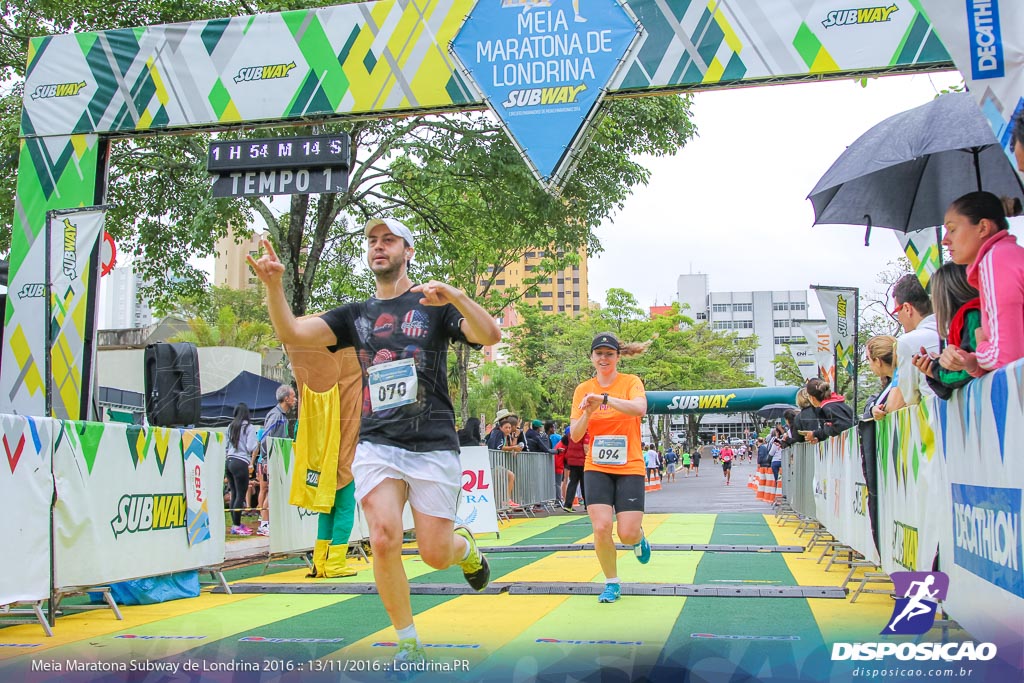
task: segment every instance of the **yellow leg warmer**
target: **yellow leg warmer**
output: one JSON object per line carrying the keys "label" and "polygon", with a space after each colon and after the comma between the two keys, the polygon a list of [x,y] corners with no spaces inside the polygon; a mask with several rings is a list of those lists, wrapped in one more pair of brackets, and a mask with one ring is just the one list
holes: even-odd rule
{"label": "yellow leg warmer", "polygon": [[313,570],[305,576],[311,578],[324,577],[326,572],[326,566],[330,541],[328,540],[316,540],[313,553]]}
{"label": "yellow leg warmer", "polygon": [[349,577],[357,574],[357,570],[347,567],[347,560],[348,544],[330,545],[327,556],[325,577],[330,578]]}

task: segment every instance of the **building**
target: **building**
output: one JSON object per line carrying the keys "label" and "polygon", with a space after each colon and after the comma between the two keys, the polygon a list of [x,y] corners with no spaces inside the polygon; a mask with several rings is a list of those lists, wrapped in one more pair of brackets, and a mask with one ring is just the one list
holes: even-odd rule
{"label": "building", "polygon": [[259,258],[260,242],[264,235],[255,232],[250,238],[241,238],[242,242],[236,242],[237,236],[229,229],[228,234],[216,241],[215,248],[215,258],[213,278],[213,284],[218,287],[226,287],[237,290],[248,289],[258,284],[258,280],[248,265],[246,257],[251,255],[255,258]]}
{"label": "building", "polygon": [[[522,298],[523,302],[540,306],[542,311],[567,314],[575,316],[589,309],[588,258],[585,247],[579,250],[579,263],[556,271],[539,283],[536,291]],[[546,254],[543,250],[530,250],[519,261],[506,267],[495,280],[495,286],[500,290],[512,287],[524,289],[524,281],[534,276]],[[512,305],[505,309],[497,319],[503,335],[520,322]],[[503,362],[506,345],[504,341],[483,349],[486,361]]]}
{"label": "building", "polygon": [[[759,343],[754,353],[747,358],[747,373],[766,386],[777,386],[773,361],[777,355],[786,353],[785,344],[806,343],[802,331],[794,321],[808,318],[808,294],[806,290],[710,292],[707,274],[688,274],[679,276],[677,283],[678,300],[685,314],[697,321],[707,321],[713,330],[736,333],[740,337],[757,335]],[[708,415],[702,421],[700,431],[702,435],[717,434],[721,437],[746,437],[751,428],[749,421],[745,424],[741,415]]]}
{"label": "building", "polygon": [[101,312],[98,329],[126,329],[147,327],[153,323],[153,315],[147,300],[139,298],[139,292],[145,283],[130,265],[115,268],[101,279]]}

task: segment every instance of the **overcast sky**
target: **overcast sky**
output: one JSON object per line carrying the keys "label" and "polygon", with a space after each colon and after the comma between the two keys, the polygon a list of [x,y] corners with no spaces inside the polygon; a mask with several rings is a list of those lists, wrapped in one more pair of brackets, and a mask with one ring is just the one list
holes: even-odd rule
{"label": "overcast sky", "polygon": [[607,220],[597,233],[606,251],[590,261],[589,298],[603,303],[606,289],[618,286],[634,293],[642,307],[674,301],[678,274],[707,272],[711,291],[807,289],[810,284],[857,285],[865,292],[882,290],[875,276],[902,253],[892,230],[874,228],[870,247],[863,247],[864,226],[814,226],[812,205],[805,197],[844,149],[869,128],[889,116],[930,101],[942,89],[962,82],[958,72],[870,79],[866,88],[851,80],[695,93],[692,111],[700,135],[673,158],[641,158],[652,174],[649,186],[638,188],[620,213]]}

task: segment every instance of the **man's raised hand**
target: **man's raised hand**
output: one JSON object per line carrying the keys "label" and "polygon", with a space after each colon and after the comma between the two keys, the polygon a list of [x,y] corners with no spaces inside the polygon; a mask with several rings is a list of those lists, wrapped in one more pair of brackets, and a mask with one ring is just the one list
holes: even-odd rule
{"label": "man's raised hand", "polygon": [[281,280],[285,269],[283,264],[280,261],[271,243],[266,239],[262,239],[261,244],[266,253],[257,260],[251,255],[247,255],[247,261],[259,279],[266,285],[270,285]]}

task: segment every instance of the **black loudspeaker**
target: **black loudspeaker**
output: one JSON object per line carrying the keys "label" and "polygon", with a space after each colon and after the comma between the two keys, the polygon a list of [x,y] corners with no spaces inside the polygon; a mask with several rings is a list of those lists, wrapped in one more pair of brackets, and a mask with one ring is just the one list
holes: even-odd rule
{"label": "black loudspeaker", "polygon": [[199,421],[201,410],[201,395],[197,346],[191,343],[156,343],[146,347],[144,357],[145,406],[147,420],[151,426],[172,427],[197,425]]}

